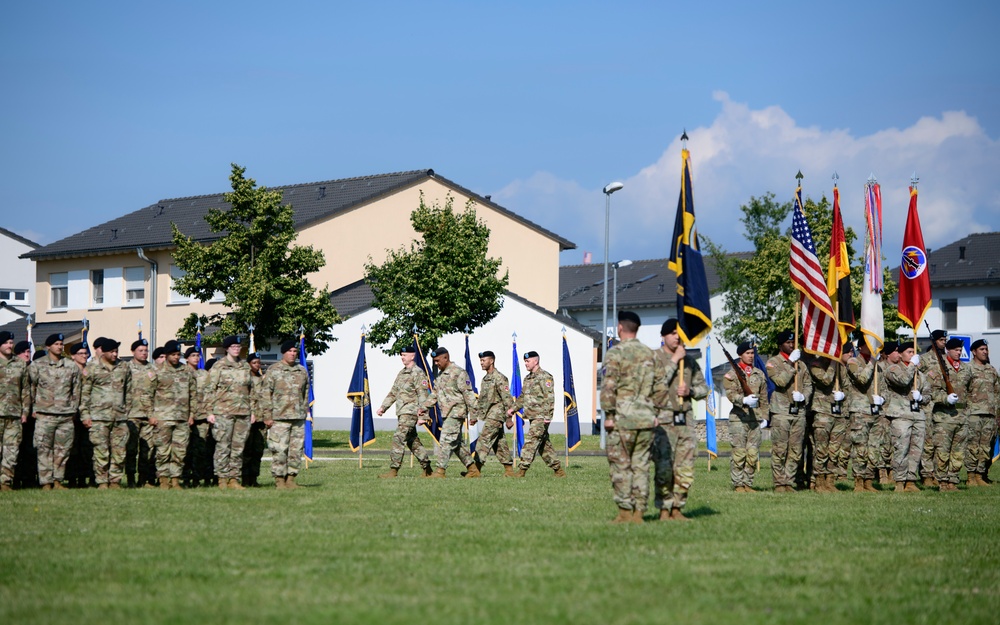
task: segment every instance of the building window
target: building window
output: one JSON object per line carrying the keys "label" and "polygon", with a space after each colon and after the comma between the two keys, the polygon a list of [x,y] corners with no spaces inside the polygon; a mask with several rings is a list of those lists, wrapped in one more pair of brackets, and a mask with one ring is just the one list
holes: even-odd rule
{"label": "building window", "polygon": [[65,272],[61,273],[52,273],[49,280],[51,296],[51,303],[50,307],[53,309],[66,309],[68,305],[68,273]]}
{"label": "building window", "polygon": [[92,305],[99,306],[104,304],[104,269],[91,270]]}
{"label": "building window", "polygon": [[27,303],[27,291],[14,289],[0,289],[0,301],[4,302],[8,304],[23,305]]}
{"label": "building window", "polygon": [[170,303],[180,304],[181,303],[189,303],[190,299],[189,297],[174,290],[174,283],[185,275],[185,271],[175,265],[170,265],[169,269],[170,277]]}
{"label": "building window", "polygon": [[942,321],[943,329],[948,330],[954,330],[958,328],[957,321],[957,300],[941,300]]}
{"label": "building window", "polygon": [[1000,328],[1000,298],[996,297],[987,298],[988,322],[988,326],[991,328]]}
{"label": "building window", "polygon": [[145,268],[141,267],[125,267],[125,305],[144,305],[144,300]]}

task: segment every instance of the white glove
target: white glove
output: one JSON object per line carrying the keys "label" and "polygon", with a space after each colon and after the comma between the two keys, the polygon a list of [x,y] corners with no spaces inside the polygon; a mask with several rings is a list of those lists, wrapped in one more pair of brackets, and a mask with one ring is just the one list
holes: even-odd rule
{"label": "white glove", "polygon": [[912,392],[911,390],[911,395],[914,401],[921,402],[923,398],[921,393],[917,390],[913,390]]}
{"label": "white glove", "polygon": [[947,396],[947,401],[950,405],[954,405],[955,404],[959,401],[959,397],[957,394],[953,393]]}
{"label": "white glove", "polygon": [[910,363],[916,366],[919,366],[920,362],[920,358],[918,354],[914,354],[911,358]]}
{"label": "white glove", "polygon": [[884,404],[885,400],[882,396],[877,395],[873,395],[872,398],[872,403],[877,406],[881,406]]}
{"label": "white glove", "polygon": [[799,349],[795,349],[788,355],[788,360],[793,363],[797,362],[801,357],[801,353]]}
{"label": "white glove", "polygon": [[805,401],[805,397],[802,393],[797,391],[793,391],[792,395],[793,399],[795,402],[800,403]]}
{"label": "white glove", "polygon": [[767,428],[769,422],[766,419],[760,422],[760,428],[763,429]]}
{"label": "white glove", "polygon": [[833,395],[835,400],[835,401],[839,402],[844,400],[845,396],[845,394],[841,391],[834,391]]}
{"label": "white glove", "polygon": [[757,396],[752,394],[744,397],[742,401],[745,406],[752,408],[756,408],[759,403]]}

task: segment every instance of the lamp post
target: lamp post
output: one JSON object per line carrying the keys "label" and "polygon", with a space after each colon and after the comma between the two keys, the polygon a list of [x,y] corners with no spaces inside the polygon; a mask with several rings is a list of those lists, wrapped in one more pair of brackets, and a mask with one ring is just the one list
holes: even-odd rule
{"label": "lamp post", "polygon": [[[613,319],[617,320],[618,307],[617,306],[617,272],[619,268],[627,267],[632,264],[632,260],[621,260],[613,264]],[[617,330],[617,323],[615,326],[614,338],[618,339]]]}
{"label": "lamp post", "polygon": [[601,333],[604,344],[602,347],[602,361],[607,348],[608,296],[607,290],[608,278],[609,256],[610,214],[610,198],[613,193],[623,188],[623,183],[619,182],[613,182],[604,187],[603,192],[606,196],[606,212],[605,235],[604,260],[603,303],[603,309]]}

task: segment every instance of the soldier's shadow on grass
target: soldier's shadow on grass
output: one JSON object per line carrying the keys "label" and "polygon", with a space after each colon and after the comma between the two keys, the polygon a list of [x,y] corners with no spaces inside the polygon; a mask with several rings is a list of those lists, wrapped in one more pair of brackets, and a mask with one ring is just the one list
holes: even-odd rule
{"label": "soldier's shadow on grass", "polygon": [[691,519],[714,516],[720,514],[716,509],[704,505],[696,508],[687,508],[684,515]]}

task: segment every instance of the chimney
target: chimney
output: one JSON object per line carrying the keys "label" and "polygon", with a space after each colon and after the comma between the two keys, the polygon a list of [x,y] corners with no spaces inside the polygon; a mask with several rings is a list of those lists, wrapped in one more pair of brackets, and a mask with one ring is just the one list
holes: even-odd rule
{"label": "chimney", "polygon": [[965,260],[965,256],[966,248],[965,246],[960,246],[959,249],[959,260]]}
{"label": "chimney", "polygon": [[592,263],[592,253],[588,251],[585,251],[583,255],[583,264],[588,265]]}

